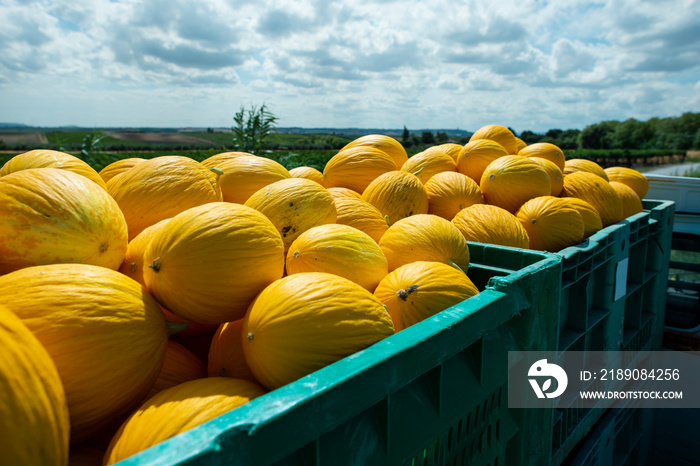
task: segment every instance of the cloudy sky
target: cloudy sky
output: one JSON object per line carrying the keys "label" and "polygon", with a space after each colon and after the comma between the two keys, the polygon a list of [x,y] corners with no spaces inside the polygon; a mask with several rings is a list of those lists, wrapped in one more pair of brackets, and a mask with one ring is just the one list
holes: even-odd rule
{"label": "cloudy sky", "polygon": [[459,1],[449,0],[301,1],[289,0],[0,0],[0,121],[33,125],[230,127],[238,108],[265,103],[279,117],[278,126],[437,129],[457,128],[471,130],[493,123],[541,132],[551,128],[580,128],[600,120],[676,116],[687,111],[700,113],[700,3],[696,0],[614,0],[608,1],[544,0]]}

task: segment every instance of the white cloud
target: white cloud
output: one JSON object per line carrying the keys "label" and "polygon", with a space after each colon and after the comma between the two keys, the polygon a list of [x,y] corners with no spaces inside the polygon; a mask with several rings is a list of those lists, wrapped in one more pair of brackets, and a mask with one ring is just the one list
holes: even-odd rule
{"label": "white cloud", "polygon": [[472,129],[496,121],[519,130],[578,127],[604,119],[648,118],[697,111],[700,76],[700,28],[695,27],[700,5],[692,0],[647,1],[641,0],[588,1],[562,0],[555,2],[505,0],[500,3],[431,1],[366,1],[282,0],[240,1],[130,0],[42,0],[30,2],[7,0],[0,5],[0,81],[0,120],[45,125],[170,125],[227,126],[236,107],[265,101],[279,116],[281,126],[335,126],[449,128]]}

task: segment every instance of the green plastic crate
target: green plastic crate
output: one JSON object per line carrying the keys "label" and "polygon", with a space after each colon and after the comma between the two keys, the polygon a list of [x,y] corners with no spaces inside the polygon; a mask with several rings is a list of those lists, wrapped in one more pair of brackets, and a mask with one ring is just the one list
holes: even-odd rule
{"label": "green plastic crate", "polygon": [[[313,465],[342,464],[381,465],[525,464],[544,464],[548,450],[548,412],[541,410],[530,419],[507,407],[507,356],[509,350],[552,350],[555,346],[562,260],[552,254],[470,243],[471,261],[468,274],[482,292],[465,301],[349,357],[258,398],[241,407],[122,461],[120,465],[265,465],[272,464]],[[536,425],[523,425],[536,418]]]}
{"label": "green plastic crate", "polygon": [[[644,212],[632,216],[593,235],[584,243],[559,252],[563,259],[562,297],[559,326],[558,351],[619,351],[655,350],[660,348],[663,332],[666,287],[673,220],[673,202],[666,201],[644,200]],[[569,407],[553,410],[552,427],[551,464],[561,464],[605,412],[604,408],[584,408],[577,399]]]}

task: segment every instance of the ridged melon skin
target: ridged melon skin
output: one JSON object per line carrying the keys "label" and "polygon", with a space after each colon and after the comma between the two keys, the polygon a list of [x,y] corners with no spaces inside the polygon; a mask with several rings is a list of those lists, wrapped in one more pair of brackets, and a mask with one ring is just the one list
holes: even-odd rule
{"label": "ridged melon skin", "polygon": [[600,165],[593,161],[585,159],[570,159],[565,161],[565,166],[562,172],[566,175],[576,172],[585,172],[592,173],[602,178],[606,181],[609,181],[608,175]]}
{"label": "ridged melon skin", "polygon": [[498,206],[514,214],[526,201],[536,197],[550,195],[551,191],[551,183],[550,178],[545,169],[527,157],[515,155],[510,155],[500,158],[491,163],[484,171],[480,183],[480,188],[484,196],[485,203]]}
{"label": "ridged melon skin", "polygon": [[544,158],[534,156],[529,158],[540,165],[547,173],[550,178],[551,190],[550,195],[555,197],[559,196],[563,188],[563,178],[564,176],[560,168],[552,161]]}
{"label": "ridged melon skin", "polygon": [[292,178],[273,183],[259,190],[246,201],[245,205],[254,209],[265,215],[277,229],[282,238],[286,251],[294,240],[302,233],[312,227],[336,222],[337,213],[332,195],[322,186],[311,180],[300,178]]}
{"label": "ridged melon skin", "polygon": [[358,284],[372,293],[379,282],[388,272],[388,264],[383,252],[375,240],[365,233],[355,228],[345,225],[329,224],[311,228],[300,235],[292,244],[288,251],[286,261],[286,270],[288,275],[306,272],[322,272],[334,274],[348,279]]}
{"label": "ridged melon skin", "polygon": [[[116,161],[104,167],[99,173],[100,176],[105,183],[109,182],[113,178],[121,174],[142,162],[146,161],[146,159],[140,158],[124,158]],[[105,187],[106,190],[106,184]]]}
{"label": "ridged melon skin", "polygon": [[459,211],[474,204],[480,204],[484,202],[483,196],[476,182],[464,174],[452,172],[445,172],[434,175],[425,185],[429,201],[429,206],[428,213],[439,216],[451,221]]}
{"label": "ridged melon skin", "polygon": [[540,158],[548,160],[555,164],[559,169],[559,170],[563,172],[565,166],[566,160],[565,154],[559,147],[554,144],[545,142],[540,142],[531,144],[520,149],[517,153],[517,155],[526,156],[532,158]]}
{"label": "ridged melon skin", "polygon": [[33,168],[15,172],[0,178],[0,275],[25,267],[55,263],[86,263],[117,270],[125,256],[127,245],[127,223],[117,204],[106,191],[84,177],[66,170],[54,168]]}
{"label": "ridged melon skin", "polygon": [[203,324],[218,324],[242,318],[249,304],[262,289],[283,275],[285,258],[282,238],[273,223],[261,213],[249,207],[225,202],[214,202],[186,210],[170,219],[164,227],[159,229],[149,243],[144,254],[144,280],[148,289],[165,308],[184,319]]}
{"label": "ridged melon skin", "polygon": [[609,167],[604,170],[607,175],[610,182],[617,182],[625,184],[633,189],[640,199],[644,199],[648,193],[649,187],[648,180],[643,174],[636,170],[625,167]]}
{"label": "ridged melon skin", "polygon": [[495,124],[491,124],[482,127],[476,130],[470,138],[470,142],[477,139],[487,139],[495,141],[505,148],[508,154],[517,154],[517,144],[515,136],[510,129],[503,126]]}
{"label": "ridged melon skin", "polygon": [[478,185],[481,181],[481,176],[488,165],[495,160],[508,154],[507,150],[497,142],[489,139],[471,139],[461,150],[456,160],[458,171],[474,180]]}
{"label": "ridged melon skin", "polygon": [[157,444],[241,406],[266,393],[261,387],[253,382],[224,377],[211,377],[185,382],[159,392],[141,405],[122,425],[110,444],[105,455],[104,464],[113,464]]}
{"label": "ridged melon skin", "polygon": [[327,188],[342,187],[347,188],[362,194],[369,184],[380,175],[392,171],[398,170],[397,165],[392,158],[383,151],[371,146],[359,145],[342,149],[327,162],[323,171],[324,179],[323,185]]}
{"label": "ridged melon skin", "polygon": [[201,163],[206,167],[211,168],[218,168],[224,172],[219,179],[219,184],[221,188],[223,201],[234,203],[243,204],[258,190],[274,182],[291,178],[289,171],[282,165],[274,160],[263,157],[258,157],[251,154],[236,152],[231,152],[214,155]]}
{"label": "ridged melon skin", "polygon": [[291,169],[289,172],[292,178],[300,178],[309,179],[318,183],[323,186],[324,181],[323,174],[318,170],[312,167],[302,166]]}
{"label": "ridged melon skin", "polygon": [[335,197],[334,202],[336,207],[337,215],[336,223],[350,226],[364,232],[371,237],[377,244],[388,227],[386,220],[376,207],[361,199],[361,197],[355,198],[349,196],[347,197]]}
{"label": "ridged melon skin", "polygon": [[401,143],[397,140],[389,136],[380,134],[371,134],[369,135],[362,136],[352,141],[342,148],[342,150],[358,147],[370,147],[378,149],[387,154],[394,162],[396,167],[400,167],[405,163],[408,158],[407,152]]}
{"label": "ridged melon skin", "polygon": [[455,160],[447,153],[433,147],[412,156],[402,165],[401,170],[414,174],[425,185],[431,177],[438,173],[447,172],[457,172],[457,166]]}
{"label": "ridged melon skin", "polygon": [[387,220],[387,224],[391,225],[404,218],[419,214],[427,214],[429,205],[428,197],[424,186],[416,176],[410,173],[402,171],[392,171],[379,176],[368,185],[362,196],[364,200],[375,206]]}
{"label": "ridged melon skin", "polygon": [[549,196],[544,196],[529,200],[521,206],[516,215],[528,234],[530,249],[552,252],[556,252],[579,243],[584,239],[584,224],[581,214],[565,199]]}
{"label": "ridged melon skin", "polygon": [[394,328],[390,317],[381,302],[368,291],[347,279],[326,273],[299,273],[282,278],[269,286],[259,295],[251,306],[243,321],[242,340],[245,357],[256,379],[269,390],[289,383],[367,347],[393,334]]}
{"label": "ridged melon skin", "polygon": [[466,273],[469,265],[469,249],[466,241],[459,231],[450,221],[434,215],[422,214],[406,218],[392,225],[380,240],[379,245],[387,259],[390,272],[407,263],[419,261],[441,262],[453,266]]}
{"label": "ridged melon skin", "polygon": [[452,219],[452,223],[457,227],[467,241],[476,242],[521,248],[529,248],[529,239],[526,231],[515,215],[499,207],[486,204],[476,204],[462,210]]}
{"label": "ridged melon skin", "polygon": [[64,390],[56,366],[46,350],[18,316],[5,307],[0,306],[0,346],[2,353],[0,360],[0,448],[4,465],[66,465],[68,461],[69,441],[69,414]]}
{"label": "ridged melon skin", "polygon": [[374,294],[382,303],[386,305],[397,332],[417,323],[461,302],[477,294],[479,291],[473,283],[466,275],[455,268],[440,262],[417,261],[399,267],[386,276],[377,287]]}
{"label": "ridged melon skin", "polygon": [[149,391],[162,366],[168,337],[165,319],[156,301],[140,284],[118,272],[106,268],[82,264],[56,264],[25,268],[0,277],[0,292],[4,305],[18,316],[42,344],[53,359],[64,387],[70,413],[71,443],[77,443],[88,438],[136,406]]}
{"label": "ridged melon skin", "polygon": [[580,214],[584,223],[584,239],[590,236],[603,228],[601,219],[597,210],[589,203],[582,199],[571,197],[567,197],[565,198],[561,198],[569,202]]}
{"label": "ridged melon skin", "polygon": [[11,173],[23,170],[37,168],[54,168],[69,171],[80,175],[94,182],[102,188],[106,189],[106,183],[99,174],[85,162],[75,156],[60,151],[36,149],[15,156],[4,164],[0,171],[0,178]]}
{"label": "ridged melon skin", "polygon": [[622,214],[623,218],[626,218],[644,211],[641,200],[633,188],[626,184],[613,181],[609,183],[613,187],[620,197],[622,205]]}
{"label": "ridged melon skin", "polygon": [[239,319],[234,321],[221,324],[214,335],[211,342],[207,360],[207,373],[209,377],[229,377],[257,382],[245,359],[242,343],[242,335],[243,319]]}
{"label": "ridged melon skin", "polygon": [[616,223],[624,219],[623,213],[622,202],[619,195],[612,186],[598,175],[590,172],[582,171],[578,171],[565,175],[564,180],[564,187],[559,197],[574,197],[582,199],[591,204],[599,212],[603,228]]}
{"label": "ridged melon skin", "polygon": [[173,155],[157,157],[138,164],[106,183],[108,192],[117,202],[125,217],[128,227],[130,240],[146,228],[164,219],[169,218],[189,208],[222,200],[222,193],[218,181],[219,175],[191,158]]}
{"label": "ridged melon skin", "polygon": [[182,345],[172,340],[168,340],[163,365],[152,387],[147,396],[149,398],[161,391],[166,389],[188,381],[207,377],[207,371],[203,362],[192,352]]}
{"label": "ridged melon skin", "polygon": [[147,246],[157,231],[170,220],[169,218],[160,221],[155,224],[150,226],[145,229],[130,241],[129,241],[124,260],[120,266],[119,271],[145,286],[145,282],[143,276],[144,270],[143,256]]}

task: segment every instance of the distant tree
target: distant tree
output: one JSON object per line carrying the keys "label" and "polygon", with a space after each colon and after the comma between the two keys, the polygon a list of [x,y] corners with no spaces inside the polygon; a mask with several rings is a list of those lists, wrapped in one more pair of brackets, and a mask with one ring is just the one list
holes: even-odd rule
{"label": "distant tree", "polygon": [[410,134],[408,130],[404,124],[402,138],[402,142],[404,146],[409,145],[410,141]]}
{"label": "distant tree", "polygon": [[542,136],[537,134],[529,130],[525,130],[519,136],[525,143],[530,144],[538,142],[542,139]]}
{"label": "distant tree", "polygon": [[547,137],[555,140],[560,138],[560,137],[563,132],[561,129],[550,129],[545,133],[545,137]]}
{"label": "distant tree", "polygon": [[578,140],[578,144],[579,148],[598,149],[608,149],[612,147],[613,133],[618,122],[614,121],[605,121],[595,124],[586,126],[579,135]]}
{"label": "distant tree", "polygon": [[700,130],[699,128],[695,135],[694,141],[693,142],[693,146],[692,146],[694,150],[700,150]]}
{"label": "distant tree", "polygon": [[275,124],[278,118],[263,104],[259,107],[252,106],[247,111],[243,106],[233,117],[236,126],[232,127],[233,133],[233,141],[234,145],[238,151],[252,153],[257,155],[265,138],[275,131]]}
{"label": "distant tree", "polygon": [[518,135],[516,131],[510,127],[507,127],[507,129],[511,131],[514,136],[518,137]]}
{"label": "distant tree", "polygon": [[421,134],[421,143],[424,144],[434,144],[435,142],[435,137],[432,131],[423,131]]}
{"label": "distant tree", "polygon": [[437,132],[435,136],[435,141],[438,143],[443,143],[447,142],[449,138],[446,132]]}

